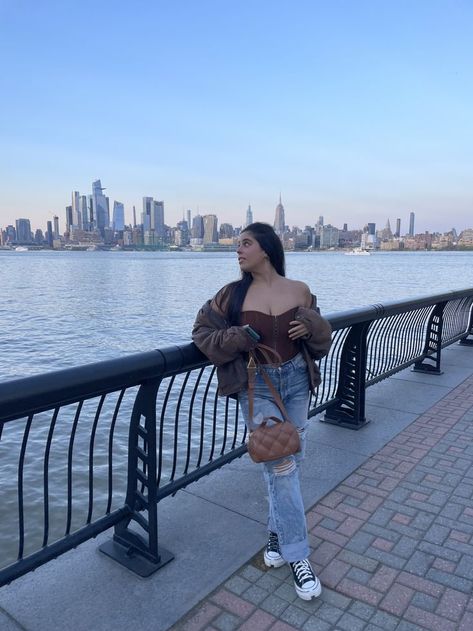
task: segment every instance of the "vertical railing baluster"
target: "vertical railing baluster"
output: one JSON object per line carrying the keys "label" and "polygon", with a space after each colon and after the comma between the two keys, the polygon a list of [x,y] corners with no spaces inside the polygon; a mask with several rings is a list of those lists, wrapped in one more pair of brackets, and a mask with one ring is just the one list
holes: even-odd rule
{"label": "vertical railing baluster", "polygon": [[23,492],[24,463],[29,434],[33,418],[33,414],[28,416],[23,437],[20,453],[18,471],[18,503],[19,525],[19,541],[18,560],[23,559],[24,543],[24,515]]}
{"label": "vertical railing baluster", "polygon": [[72,425],[71,434],[69,442],[68,455],[67,478],[67,517],[65,534],[66,536],[70,534],[72,518],[72,464],[73,450],[78,422],[83,405],[83,399],[78,404]]}
{"label": "vertical railing baluster", "polygon": [[95,437],[99,418],[106,396],[107,395],[102,395],[98,404],[92,428],[89,444],[89,460],[88,483],[89,488],[88,511],[86,522],[87,524],[91,523],[93,511],[94,489],[94,472],[93,467],[94,451]]}
{"label": "vertical railing baluster", "polygon": [[53,414],[48,435],[45,452],[43,471],[43,490],[44,498],[43,502],[44,508],[44,518],[43,541],[42,546],[44,547],[48,544],[49,530],[49,459],[52,440],[57,419],[60,407],[56,407]]}
{"label": "vertical railing baluster", "polygon": [[108,497],[106,510],[106,514],[110,513],[112,503],[113,487],[113,450],[114,432],[119,410],[120,410],[121,405],[126,389],[121,389],[114,411],[111,423],[108,442]]}

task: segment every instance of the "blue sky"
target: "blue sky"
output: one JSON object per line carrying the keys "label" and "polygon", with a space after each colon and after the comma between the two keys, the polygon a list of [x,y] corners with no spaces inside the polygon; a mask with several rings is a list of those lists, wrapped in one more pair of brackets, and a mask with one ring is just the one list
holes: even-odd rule
{"label": "blue sky", "polygon": [[127,222],[134,203],[139,213],[144,195],[165,200],[165,222],[174,226],[185,210],[216,213],[221,220],[241,225],[249,202],[257,220],[272,222],[280,190],[289,226],[313,224],[321,214],[327,223],[357,227],[374,220],[379,228],[399,217],[407,230],[409,211],[416,212],[416,231],[473,227],[473,3],[469,0],[425,0],[225,1],[221,0],[139,1],[0,0],[0,227],[22,216],[31,218],[33,227],[43,227],[57,213],[62,227],[72,190],[90,194],[92,181],[100,177],[109,197],[124,202]]}

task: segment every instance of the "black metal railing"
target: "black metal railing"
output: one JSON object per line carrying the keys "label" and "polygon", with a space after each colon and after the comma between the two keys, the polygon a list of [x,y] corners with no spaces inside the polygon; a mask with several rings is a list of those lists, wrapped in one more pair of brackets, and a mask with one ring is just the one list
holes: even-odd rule
{"label": "black metal railing", "polygon": [[[101,550],[144,577],[172,559],[172,555],[158,546],[158,501],[245,453],[246,429],[235,399],[218,397],[215,370],[192,343],[0,384],[0,449],[2,504],[0,586],[9,582],[113,526],[114,538],[101,546]],[[411,365],[417,370],[439,375],[442,348],[457,341],[468,344],[473,333],[473,288],[328,315],[334,331],[331,353],[319,363],[323,380],[311,402],[310,416],[325,411],[324,421],[355,429],[365,426],[365,388]]]}

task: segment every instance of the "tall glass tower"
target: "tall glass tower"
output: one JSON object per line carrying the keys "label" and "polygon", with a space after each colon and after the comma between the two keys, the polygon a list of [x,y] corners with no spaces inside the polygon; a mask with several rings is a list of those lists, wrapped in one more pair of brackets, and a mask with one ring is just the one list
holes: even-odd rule
{"label": "tall glass tower", "polygon": [[204,232],[203,239],[204,244],[218,243],[218,221],[217,216],[213,214],[205,215],[203,217]]}
{"label": "tall glass tower", "polygon": [[114,201],[113,211],[112,226],[114,231],[124,231],[124,204],[118,201]]}
{"label": "tall glass tower", "polygon": [[107,199],[103,194],[103,190],[105,190],[101,185],[101,180],[93,181],[92,188],[92,192],[96,226],[100,232],[104,237],[104,229],[109,227],[110,225],[109,209]]}
{"label": "tall glass tower", "polygon": [[30,220],[25,218],[21,218],[16,220],[16,238],[17,242],[22,243],[28,243],[32,242],[32,238]]}
{"label": "tall glass tower", "polygon": [[142,223],[144,231],[151,231],[151,221],[153,202],[153,197],[143,197]]}
{"label": "tall glass tower", "polygon": [[193,217],[192,224],[192,230],[191,235],[193,239],[197,239],[199,240],[203,239],[204,235],[204,224],[203,217],[198,214]]}
{"label": "tall glass tower", "polygon": [[279,197],[279,202],[276,208],[275,214],[275,218],[274,227],[275,231],[282,240],[285,230],[285,211],[281,199],[281,193]]}
{"label": "tall glass tower", "polygon": [[82,229],[82,216],[80,206],[80,193],[77,191],[72,191],[72,224],[74,227]]}
{"label": "tall glass tower", "polygon": [[414,231],[415,217],[415,213],[413,212],[410,213],[409,226],[409,236],[414,236]]}
{"label": "tall glass tower", "polygon": [[165,233],[164,212],[164,201],[159,201],[153,200],[151,220],[151,229],[155,231],[156,236],[160,237],[164,237]]}

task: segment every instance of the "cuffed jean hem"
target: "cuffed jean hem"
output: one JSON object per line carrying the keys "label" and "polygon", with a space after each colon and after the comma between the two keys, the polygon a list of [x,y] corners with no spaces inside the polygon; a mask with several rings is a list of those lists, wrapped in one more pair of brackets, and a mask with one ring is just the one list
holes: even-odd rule
{"label": "cuffed jean hem", "polygon": [[281,555],[286,562],[294,562],[309,558],[310,550],[307,543],[307,539],[302,540],[304,541],[293,543],[287,544],[283,544],[279,543]]}

